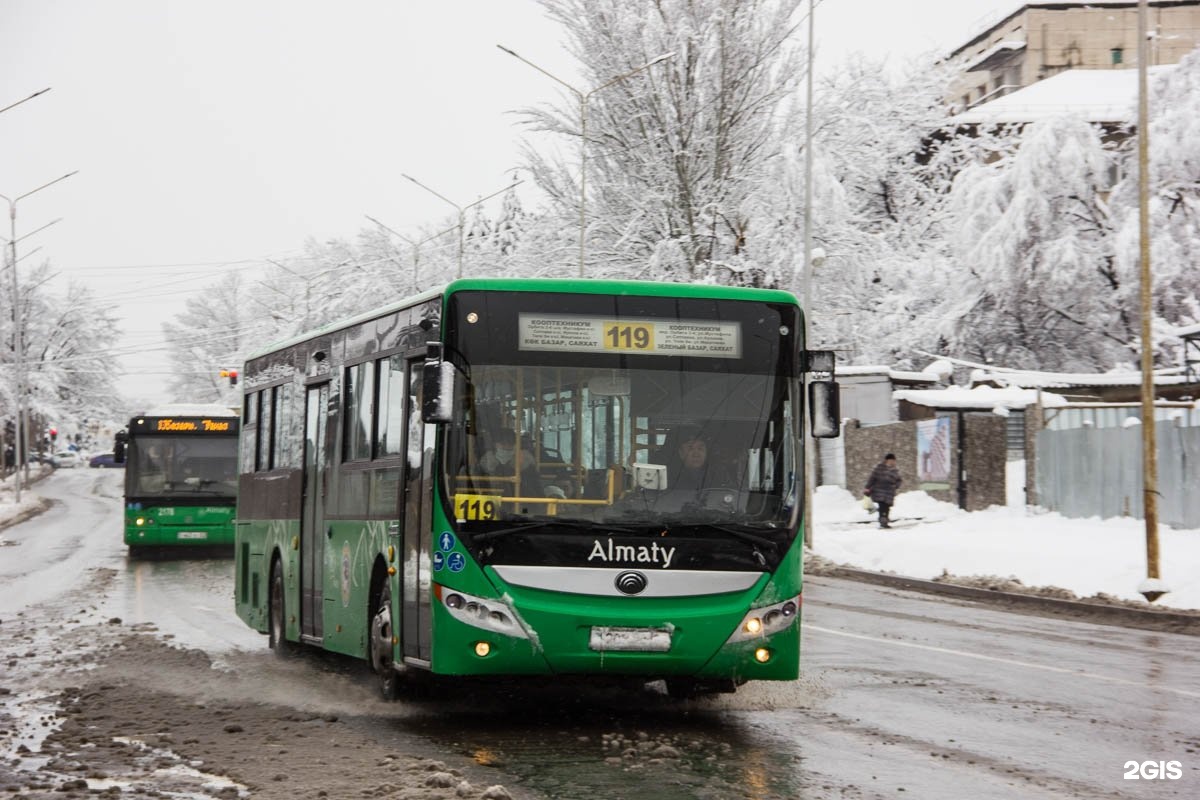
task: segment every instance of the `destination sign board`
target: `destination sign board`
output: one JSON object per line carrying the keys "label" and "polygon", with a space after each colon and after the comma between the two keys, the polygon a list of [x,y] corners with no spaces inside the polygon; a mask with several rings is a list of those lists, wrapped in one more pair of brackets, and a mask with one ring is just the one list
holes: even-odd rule
{"label": "destination sign board", "polygon": [[519,349],[529,351],[616,353],[719,358],[740,358],[742,354],[741,326],[739,322],[716,320],[690,320],[663,318],[647,319],[613,318],[577,315],[549,315],[521,313],[519,317]]}
{"label": "destination sign board", "polygon": [[140,434],[187,434],[206,435],[237,434],[239,419],[235,417],[137,417],[131,421],[130,432]]}

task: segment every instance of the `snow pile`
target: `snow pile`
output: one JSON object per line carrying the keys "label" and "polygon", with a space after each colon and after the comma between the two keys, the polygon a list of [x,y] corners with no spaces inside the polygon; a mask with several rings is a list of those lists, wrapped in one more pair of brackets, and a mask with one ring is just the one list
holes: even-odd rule
{"label": "snow pile", "polygon": [[[839,487],[821,486],[814,494],[813,554],[830,562],[875,571],[884,571],[921,579],[935,579],[946,573],[963,576],[1010,576],[1024,586],[1061,587],[1080,597],[1109,595],[1125,600],[1143,600],[1138,589],[1147,576],[1144,521],[1136,518],[1072,519],[1015,505],[968,513],[919,491],[899,494],[890,517],[907,526],[881,530],[872,521],[876,516],[862,507],[860,498]],[[1159,528],[1161,579],[1171,590],[1154,605],[1185,609],[1200,609],[1200,531]]]}

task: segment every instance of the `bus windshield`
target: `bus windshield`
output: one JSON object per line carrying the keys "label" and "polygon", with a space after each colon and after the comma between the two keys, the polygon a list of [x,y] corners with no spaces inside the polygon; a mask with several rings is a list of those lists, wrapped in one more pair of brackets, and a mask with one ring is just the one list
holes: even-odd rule
{"label": "bus windshield", "polygon": [[[442,452],[447,498],[464,534],[497,535],[518,525],[541,523],[560,531],[604,525],[645,530],[702,526],[736,533],[795,529],[800,468],[797,462],[793,311],[760,304],[715,301],[654,305],[655,298],[638,298],[638,308],[611,307],[588,307],[596,298],[462,297],[450,305],[448,346],[461,375],[454,404],[455,422],[447,426]],[[485,329],[471,320],[491,322]]]}
{"label": "bus windshield", "polygon": [[233,496],[236,492],[236,458],[238,441],[236,436],[219,436],[201,437],[192,436],[143,436],[132,439],[128,444],[126,474],[127,495],[131,497],[173,497],[190,495],[199,496]]}

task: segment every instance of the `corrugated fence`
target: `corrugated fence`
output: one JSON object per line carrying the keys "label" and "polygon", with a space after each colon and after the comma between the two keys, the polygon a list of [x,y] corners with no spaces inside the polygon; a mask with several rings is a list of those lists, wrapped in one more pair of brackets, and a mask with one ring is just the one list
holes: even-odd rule
{"label": "corrugated fence", "polygon": [[[1039,505],[1072,518],[1129,516],[1139,518],[1143,517],[1142,432],[1140,425],[1121,428],[1086,427],[1067,430],[1046,429],[1037,433],[1037,463],[1036,476]],[[1160,422],[1156,427],[1158,466],[1158,516],[1161,524],[1184,529],[1200,528],[1200,428]]]}

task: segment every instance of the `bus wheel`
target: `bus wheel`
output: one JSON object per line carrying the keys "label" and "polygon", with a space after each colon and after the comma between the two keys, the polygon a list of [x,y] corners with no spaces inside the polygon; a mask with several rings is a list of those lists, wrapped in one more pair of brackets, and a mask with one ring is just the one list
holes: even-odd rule
{"label": "bus wheel", "polygon": [[269,600],[269,645],[279,658],[287,658],[294,653],[295,647],[286,637],[286,611],[282,562],[277,555],[272,561]]}
{"label": "bus wheel", "polygon": [[394,667],[392,656],[393,650],[393,633],[390,583],[385,578],[381,583],[377,596],[376,611],[370,621],[369,642],[371,666],[379,681],[379,687],[384,699],[390,701],[397,698],[399,686],[399,677]]}

